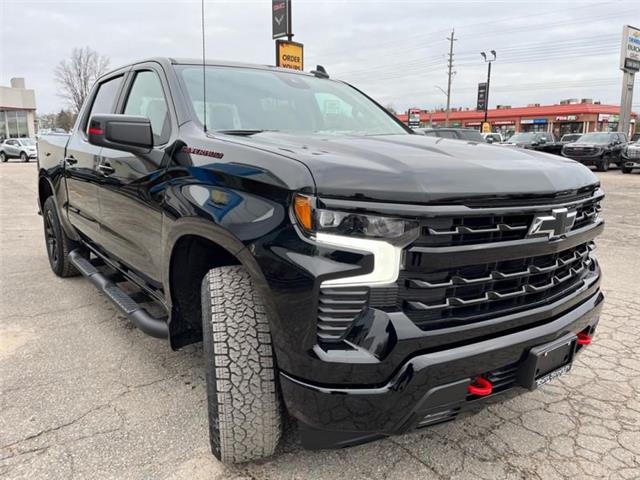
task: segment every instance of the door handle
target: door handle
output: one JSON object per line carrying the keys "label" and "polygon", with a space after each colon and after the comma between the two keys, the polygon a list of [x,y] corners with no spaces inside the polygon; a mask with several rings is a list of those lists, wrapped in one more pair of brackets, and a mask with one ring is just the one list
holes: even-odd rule
{"label": "door handle", "polygon": [[73,165],[77,164],[77,162],[79,161],[72,156],[65,158],[65,163],[68,165]]}
{"label": "door handle", "polygon": [[109,175],[115,172],[115,169],[108,163],[102,163],[98,165],[98,169],[105,175]]}

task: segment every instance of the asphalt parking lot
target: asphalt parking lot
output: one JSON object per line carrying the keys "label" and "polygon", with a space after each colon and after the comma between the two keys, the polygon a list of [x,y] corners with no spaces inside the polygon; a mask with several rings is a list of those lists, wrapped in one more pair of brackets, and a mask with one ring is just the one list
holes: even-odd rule
{"label": "asphalt parking lot", "polygon": [[640,174],[624,175],[617,169],[600,175],[607,194],[603,214],[608,224],[596,250],[604,271],[603,285],[607,299],[595,342],[578,359],[571,374],[536,391],[498,403],[461,420],[363,446],[337,451],[310,452],[300,449],[293,430],[278,457],[233,468],[222,467],[209,452],[202,350],[199,344],[173,353],[165,342],[151,338],[138,331],[83,278],[59,279],[50,272],[44,245],[41,219],[36,213],[36,164],[6,163],[0,169],[0,478],[252,479],[327,479],[532,478],[640,478],[640,303],[638,283],[640,272]]}

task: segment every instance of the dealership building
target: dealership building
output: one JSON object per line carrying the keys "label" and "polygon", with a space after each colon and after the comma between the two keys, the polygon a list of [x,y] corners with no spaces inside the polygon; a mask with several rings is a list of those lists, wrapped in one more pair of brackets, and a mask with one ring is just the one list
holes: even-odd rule
{"label": "dealership building", "polygon": [[0,86],[0,139],[11,138],[30,137],[34,137],[36,133],[35,123],[36,119],[35,113],[36,109],[35,94],[34,90],[26,88],[24,78],[12,78],[10,81],[10,86]]}
{"label": "dealership building", "polygon": [[[599,131],[616,131],[618,126],[620,107],[616,105],[604,105],[589,99],[569,99],[554,105],[542,105],[536,104],[523,107],[499,106],[495,109],[488,110],[488,118],[493,132],[497,132],[507,136],[519,132],[542,131],[552,132],[558,136],[570,133],[583,133]],[[470,109],[454,109],[449,114],[449,126],[459,128],[480,128],[484,118],[484,112]],[[445,111],[420,111],[420,127],[433,128],[445,126]],[[632,114],[630,134],[636,131],[636,113]],[[407,113],[398,115],[401,121],[407,122]]]}

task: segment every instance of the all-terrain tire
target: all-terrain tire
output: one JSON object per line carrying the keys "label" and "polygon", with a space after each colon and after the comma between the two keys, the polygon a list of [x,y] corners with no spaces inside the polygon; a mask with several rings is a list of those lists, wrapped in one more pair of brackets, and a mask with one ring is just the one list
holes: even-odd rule
{"label": "all-terrain tire", "polygon": [[77,243],[68,238],[61,226],[53,197],[49,196],[46,200],[43,207],[43,213],[45,241],[50,265],[53,272],[60,277],[68,277],[75,276],[79,274],[77,270],[71,263],[68,256],[71,251],[79,247]]}
{"label": "all-terrain tire", "polygon": [[239,463],[273,455],[282,432],[281,403],[277,378],[277,371],[273,354],[268,320],[263,302],[255,288],[247,271],[242,266],[227,266],[211,269],[202,281],[201,290],[204,353],[206,365],[210,439],[213,454],[224,463]]}

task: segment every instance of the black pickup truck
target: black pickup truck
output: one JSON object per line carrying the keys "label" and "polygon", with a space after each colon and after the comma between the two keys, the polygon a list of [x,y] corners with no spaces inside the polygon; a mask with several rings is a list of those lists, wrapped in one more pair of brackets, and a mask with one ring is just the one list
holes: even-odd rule
{"label": "black pickup truck", "polygon": [[240,462],[271,455],[278,445],[286,414],[296,419],[303,445],[309,448],[344,447],[446,421],[502,392],[533,389],[570,370],[575,355],[593,340],[603,301],[593,239],[604,230],[599,211],[603,193],[594,174],[578,162],[537,152],[416,135],[356,87],[330,79],[322,68],[308,74],[264,66],[165,59],[142,60],[101,77],[83,107],[70,138],[46,137],[39,142],[39,200],[51,269],[61,277],[83,274],[120,308],[142,332],[167,339],[173,350],[203,340],[212,452],[225,462]]}

